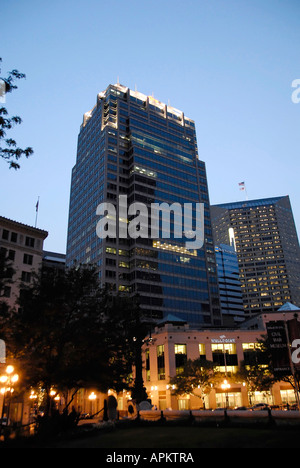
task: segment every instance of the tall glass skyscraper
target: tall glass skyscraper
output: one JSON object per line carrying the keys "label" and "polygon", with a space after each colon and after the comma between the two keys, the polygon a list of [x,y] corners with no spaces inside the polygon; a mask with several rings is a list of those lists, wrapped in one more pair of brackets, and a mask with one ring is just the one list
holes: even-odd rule
{"label": "tall glass skyscraper", "polygon": [[[117,84],[108,86],[106,90],[98,95],[95,107],[84,115],[78,139],[77,160],[72,172],[66,262],[67,266],[75,262],[97,264],[101,283],[113,291],[139,295],[141,306],[149,319],[154,321],[170,314],[186,320],[194,327],[217,325],[221,324],[218,284],[210,214],[208,189],[205,165],[198,157],[195,124],[180,111],[155,99]],[[187,248],[186,237],[177,237],[177,228],[181,220],[170,211],[170,237],[161,235],[157,238],[146,235],[121,237],[117,227],[116,236],[101,238],[95,232],[100,215],[96,213],[98,205],[108,202],[116,206],[116,220],[127,227],[132,218],[118,211],[119,197],[127,197],[128,206],[140,203],[149,208],[153,203],[184,206],[188,202],[193,208],[189,216],[195,231],[196,214],[195,203],[201,203],[204,208],[204,244],[199,248]],[[160,234],[164,233],[160,223]],[[183,209],[181,218],[183,227]]]}
{"label": "tall glass skyscraper", "polygon": [[214,232],[214,237],[216,244],[220,243],[234,245],[238,256],[240,278],[242,285],[244,308],[246,318],[259,312],[269,312],[276,311],[287,302],[291,302],[296,306],[300,307],[300,247],[289,196],[283,196],[264,199],[252,200],[216,205],[211,207],[212,221]]}

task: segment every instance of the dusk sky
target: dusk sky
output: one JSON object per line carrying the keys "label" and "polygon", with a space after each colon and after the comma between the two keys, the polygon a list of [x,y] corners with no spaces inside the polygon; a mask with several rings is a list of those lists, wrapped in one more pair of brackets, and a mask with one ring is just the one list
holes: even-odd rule
{"label": "dusk sky", "polygon": [[35,222],[37,200],[40,196],[37,226],[50,232],[44,244],[45,249],[65,254],[67,231],[71,172],[76,160],[77,137],[84,113],[95,105],[97,94],[116,82],[149,95],[182,111],[196,122],[199,157],[206,163],[211,204],[245,200],[245,193],[239,190],[239,182],[245,181],[249,199],[286,195],[290,196],[298,233],[300,228],[300,157],[300,103],[292,102],[292,82],[300,78],[300,0],[206,0],[169,0],[135,1],[109,0],[64,1],[1,0],[1,77],[14,68],[26,74],[26,80],[20,80],[16,91],[7,95],[5,105],[10,115],[20,115],[23,123],[7,135],[16,139],[20,147],[33,146],[34,154],[28,159],[21,159],[21,169],[15,172],[1,159],[1,199],[0,215],[33,226]]}

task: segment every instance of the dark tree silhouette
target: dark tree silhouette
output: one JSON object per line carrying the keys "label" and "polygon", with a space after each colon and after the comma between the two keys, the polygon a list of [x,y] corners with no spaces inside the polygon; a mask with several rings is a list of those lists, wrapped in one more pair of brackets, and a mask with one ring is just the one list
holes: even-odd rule
{"label": "dark tree silhouette", "polygon": [[19,306],[4,313],[0,317],[1,338],[5,339],[9,357],[16,361],[22,370],[22,383],[23,387],[39,386],[45,390],[48,397],[53,387],[62,393],[71,390],[93,387],[105,392],[110,388],[119,391],[126,387],[126,380],[134,364],[135,352],[131,328],[132,320],[130,316],[133,309],[130,299],[119,297],[113,297],[99,287],[97,270],[92,266],[85,265],[60,271],[48,269],[41,272],[30,286],[21,290]]}
{"label": "dark tree silhouette", "polygon": [[[15,116],[9,117],[6,107],[1,106],[0,111],[0,157],[8,163],[10,168],[19,169],[20,167],[19,160],[23,155],[27,158],[33,153],[33,149],[30,146],[24,149],[18,148],[15,140],[7,137],[7,131],[11,130],[14,126],[22,123],[22,120],[20,116]],[[7,77],[0,77],[0,96],[2,102],[6,94],[11,92],[17,88],[14,81],[26,78],[26,75],[15,69],[7,73]],[[1,57],[0,62],[2,62]]]}

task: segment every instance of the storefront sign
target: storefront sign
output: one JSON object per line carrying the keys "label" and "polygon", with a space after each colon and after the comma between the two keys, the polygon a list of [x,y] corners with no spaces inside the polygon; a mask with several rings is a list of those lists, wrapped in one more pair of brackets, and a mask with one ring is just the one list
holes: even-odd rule
{"label": "storefront sign", "polygon": [[235,343],[235,338],[227,338],[226,335],[222,335],[218,338],[213,338],[211,339],[211,343]]}
{"label": "storefront sign", "polygon": [[285,325],[284,321],[278,321],[274,322],[268,322],[266,325],[269,343],[270,348],[272,356],[273,370],[275,375],[280,377],[291,373],[290,362],[287,337]]}

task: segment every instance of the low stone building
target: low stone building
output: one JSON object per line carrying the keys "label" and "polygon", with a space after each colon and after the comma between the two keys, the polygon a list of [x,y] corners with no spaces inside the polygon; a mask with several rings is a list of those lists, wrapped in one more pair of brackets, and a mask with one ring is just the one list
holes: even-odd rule
{"label": "low stone building", "polygon": [[176,375],[187,359],[193,360],[202,357],[214,363],[217,370],[224,374],[224,378],[230,383],[230,388],[224,389],[220,386],[211,389],[205,398],[205,409],[212,409],[226,407],[232,408],[263,403],[282,406],[287,404],[291,405],[297,403],[297,395],[292,386],[288,383],[281,381],[274,384],[270,392],[257,392],[249,398],[245,383],[238,384],[231,381],[230,376],[237,372],[240,364],[246,357],[247,353],[251,353],[266,334],[268,321],[282,322],[298,318],[300,321],[300,309],[290,304],[285,304],[277,313],[259,314],[245,322],[238,328],[229,329],[217,328],[198,330],[190,329],[188,324],[174,316],[168,316],[158,323],[150,337],[146,341],[143,348],[144,364],[143,376],[146,389],[153,405],[159,409],[188,410],[203,408],[200,396],[188,395],[176,396],[172,395],[172,388],[170,384],[170,378]]}
{"label": "low stone building", "polygon": [[32,278],[32,273],[38,271],[42,264],[44,240],[47,238],[49,232],[0,216],[0,249],[5,256],[11,269],[11,282],[8,281],[1,292],[1,300],[5,300],[10,307],[15,307],[18,299],[21,285],[30,283]]}

